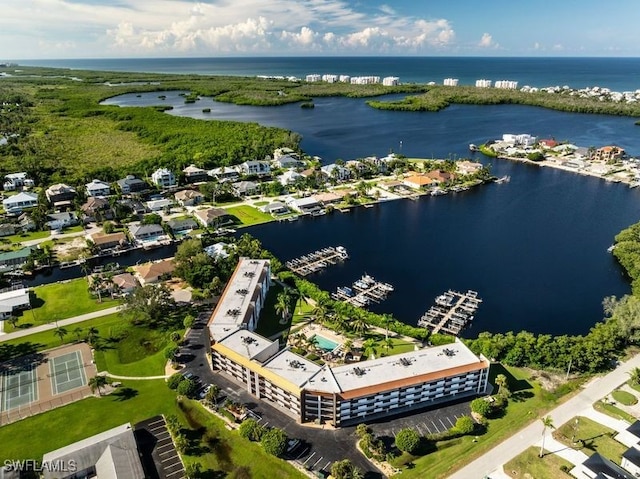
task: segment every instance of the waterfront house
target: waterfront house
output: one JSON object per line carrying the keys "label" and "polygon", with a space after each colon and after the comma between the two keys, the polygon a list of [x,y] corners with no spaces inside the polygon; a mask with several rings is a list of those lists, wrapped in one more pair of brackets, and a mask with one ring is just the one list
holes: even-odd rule
{"label": "waterfront house", "polygon": [[160,168],[152,173],[151,178],[152,183],[158,187],[164,189],[173,187],[177,185],[176,179],[173,172],[166,168]]}
{"label": "waterfront house", "polygon": [[85,185],[86,191],[88,197],[104,197],[110,195],[110,186],[108,183],[95,179]]}
{"label": "waterfront house", "polygon": [[4,191],[14,191],[23,188],[30,188],[34,186],[34,182],[32,179],[28,178],[28,174],[25,172],[19,172],[17,173],[12,173],[5,176],[5,180],[3,185]]}
{"label": "waterfront house", "polygon": [[4,252],[0,254],[0,272],[4,272],[16,270],[21,268],[27,261],[33,250],[37,248],[33,247],[25,247],[18,250]]}
{"label": "waterfront house", "polygon": [[267,214],[276,215],[281,215],[285,214],[289,212],[289,210],[285,204],[279,201],[275,201],[261,207],[260,210]]}
{"label": "waterfront house", "polygon": [[322,207],[320,203],[313,197],[295,198],[290,196],[285,199],[285,204],[290,208],[296,211],[304,214],[315,213],[321,211]]}
{"label": "waterfront house", "polygon": [[122,194],[127,194],[140,193],[145,191],[149,189],[149,185],[144,181],[132,175],[127,175],[126,177],[121,179],[116,182]]}
{"label": "waterfront house", "polygon": [[[140,479],[146,477],[143,469],[137,444],[131,424],[127,423],[66,446],[44,454],[42,462],[51,466],[42,468],[44,479],[67,479],[81,477],[86,477]],[[50,467],[55,464],[59,467]]]}
{"label": "waterfront house", "polygon": [[60,213],[52,213],[47,215],[47,222],[45,223],[48,228],[52,230],[60,230],[64,228],[77,225],[79,222],[78,218],[75,212],[62,212]]}
{"label": "waterfront house", "polygon": [[167,225],[175,235],[183,235],[188,233],[193,230],[198,228],[198,224],[194,219],[190,218],[184,218],[180,219],[173,219],[168,221]]}
{"label": "waterfront house", "polygon": [[558,146],[558,142],[554,139],[541,139],[538,141],[538,145],[543,148],[552,149]]}
{"label": "waterfront house", "polygon": [[124,273],[113,276],[112,281],[121,293],[128,294],[134,291],[139,285],[139,284],[135,276],[130,273]]}
{"label": "waterfront house", "polygon": [[232,184],[232,189],[235,196],[241,197],[250,196],[258,194],[259,190],[258,183],[251,181],[241,181]]}
{"label": "waterfront house", "polygon": [[239,174],[237,169],[230,167],[220,167],[211,170],[208,172],[209,176],[216,178],[219,182],[230,181],[234,181],[239,178]]}
{"label": "waterfront house", "polygon": [[38,202],[38,195],[28,192],[22,192],[15,195],[8,197],[3,200],[3,207],[6,213],[10,215],[19,215],[26,209],[37,206]]}
{"label": "waterfront house", "polygon": [[536,137],[532,136],[528,134],[503,134],[502,141],[507,144],[514,146],[530,147],[534,145],[537,141]]}
{"label": "waterfront house", "polygon": [[74,188],[62,183],[58,183],[60,184],[55,184],[46,189],[45,194],[48,200],[54,207],[67,206],[71,205],[77,194]]}
{"label": "waterfront house", "polygon": [[287,170],[281,175],[277,178],[280,183],[284,186],[292,185],[305,179],[302,175],[294,170]]}
{"label": "waterfront house", "polygon": [[222,258],[223,259],[229,257],[229,253],[228,249],[231,247],[227,243],[219,242],[208,246],[204,248],[205,253],[209,256],[214,259]]}
{"label": "waterfront house", "polygon": [[316,194],[312,196],[316,201],[320,203],[324,206],[331,204],[335,204],[341,202],[347,195],[356,193],[352,190],[348,190],[342,189],[340,190],[334,190],[326,192]]}
{"label": "waterfront house", "polygon": [[453,174],[445,171],[439,170],[434,170],[426,173],[425,172],[425,176],[433,180],[438,183],[442,183],[450,181],[454,178]]}
{"label": "waterfront house", "polygon": [[617,146],[605,146],[595,150],[594,154],[592,159],[596,161],[602,161],[604,162],[613,161],[624,158],[626,154],[625,150]]}
{"label": "waterfront house", "polygon": [[193,206],[198,204],[204,201],[204,195],[198,191],[192,190],[183,190],[175,193],[174,197],[177,203],[182,206]]}
{"label": "waterfront house", "polygon": [[420,189],[430,187],[438,184],[438,182],[430,177],[423,174],[415,174],[410,176],[403,179],[402,184],[413,189]]}
{"label": "waterfront house", "polygon": [[85,203],[80,207],[85,216],[87,221],[94,221],[98,219],[106,219],[108,220],[113,219],[113,213],[108,199],[101,197],[89,197]]}
{"label": "waterfront house", "polygon": [[142,215],[147,212],[146,208],[141,201],[134,199],[125,198],[125,199],[120,200],[120,204],[129,209],[137,215]]}
{"label": "waterfront house", "polygon": [[230,215],[224,209],[218,208],[207,208],[205,209],[200,209],[193,212],[194,215],[197,221],[205,227],[217,227],[232,222]]}
{"label": "waterfront house", "polygon": [[210,177],[207,172],[203,169],[197,167],[193,164],[192,164],[182,170],[186,182],[191,184],[192,183],[197,183],[209,181]]}
{"label": "waterfront house", "polygon": [[132,267],[135,276],[142,286],[159,282],[164,279],[169,279],[176,266],[172,257],[158,261],[146,263]]}
{"label": "waterfront house", "polygon": [[153,224],[128,225],[129,234],[132,238],[137,241],[146,241],[156,239],[165,235],[163,228],[159,225]]}
{"label": "waterfront house", "polygon": [[290,155],[283,155],[273,160],[274,167],[287,169],[288,168],[298,168],[304,165],[304,162],[300,161],[296,156]]}
{"label": "waterfront house", "polygon": [[477,162],[472,162],[468,160],[460,160],[456,162],[456,171],[462,175],[468,175],[476,173],[482,169],[482,164]]}
{"label": "waterfront house", "polygon": [[321,167],[321,171],[325,174],[327,178],[332,179],[339,181],[344,181],[350,178],[350,173],[349,169],[335,163],[333,163]]}
{"label": "waterfront house", "polygon": [[87,239],[91,241],[95,246],[98,250],[102,251],[111,249],[116,248],[122,248],[128,246],[128,241],[125,233],[121,232],[116,232],[107,234],[103,232],[97,232],[87,236]]}
{"label": "waterfront house", "polygon": [[8,318],[18,311],[30,308],[29,288],[19,287],[17,288],[13,288],[0,293],[0,321]]}
{"label": "waterfront house", "polygon": [[270,174],[270,164],[266,161],[252,160],[250,161],[246,161],[238,165],[238,170],[241,174],[245,175],[249,175],[266,176]]}

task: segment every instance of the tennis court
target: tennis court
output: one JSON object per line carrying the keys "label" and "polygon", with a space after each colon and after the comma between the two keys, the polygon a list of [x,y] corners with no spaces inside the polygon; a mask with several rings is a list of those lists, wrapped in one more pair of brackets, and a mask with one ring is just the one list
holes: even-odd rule
{"label": "tennis court", "polygon": [[0,377],[0,410],[5,411],[9,411],[22,406],[30,404],[38,399],[37,386],[36,365],[32,365],[27,368],[16,372],[5,372]]}
{"label": "tennis court", "polygon": [[66,354],[49,358],[50,374],[53,394],[56,395],[87,385],[87,380],[84,370],[84,366],[80,352],[76,350]]}

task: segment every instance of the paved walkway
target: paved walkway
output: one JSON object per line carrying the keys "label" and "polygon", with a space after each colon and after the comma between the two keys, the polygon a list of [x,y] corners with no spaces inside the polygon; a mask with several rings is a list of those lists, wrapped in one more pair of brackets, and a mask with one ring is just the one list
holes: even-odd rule
{"label": "paved walkway", "polygon": [[114,379],[131,380],[150,380],[167,379],[169,376],[164,375],[158,376],[133,377],[129,376],[125,376],[115,375],[110,373],[106,371],[102,371],[97,374],[101,376],[106,376]]}
{"label": "paved walkway", "polygon": [[[493,472],[499,470],[496,466],[503,464],[521,453],[529,447],[536,445],[541,438],[542,426],[540,421],[536,420],[477,459],[449,477],[453,479],[461,479],[491,477]],[[548,415],[552,418],[554,425],[558,426],[572,419],[577,413],[591,409],[592,404],[606,395],[629,379],[629,372],[636,367],[640,367],[640,353],[629,360],[623,363],[607,375],[595,379],[585,386],[581,392],[561,405],[550,411]]]}
{"label": "paved walkway", "polygon": [[120,310],[120,305],[102,310],[89,313],[70,318],[57,321],[57,323],[49,323],[22,330],[15,331],[10,333],[5,333],[0,335],[0,342],[8,341],[14,339],[28,336],[37,333],[56,329],[59,326],[66,326],[92,319],[101,317],[116,313]]}

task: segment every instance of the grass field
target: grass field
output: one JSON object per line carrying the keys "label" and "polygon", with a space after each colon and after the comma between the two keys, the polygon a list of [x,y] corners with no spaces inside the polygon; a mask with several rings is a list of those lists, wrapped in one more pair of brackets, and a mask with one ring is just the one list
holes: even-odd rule
{"label": "grass field", "polygon": [[[49,284],[33,288],[31,302],[32,310],[24,312],[19,321],[17,328],[24,327],[28,324],[35,325],[43,324],[84,314],[116,306],[120,303],[107,297],[101,302],[90,296],[86,278],[79,278],[66,282]],[[11,332],[9,327],[6,332]]]}
{"label": "grass field", "polygon": [[50,237],[50,231],[34,231],[36,232],[31,232],[19,234],[10,235],[2,238],[2,242],[19,243],[26,241],[36,240]]}
{"label": "grass field", "polygon": [[241,205],[225,209],[231,215],[236,216],[243,226],[249,226],[262,223],[273,221],[273,217],[260,211],[256,208],[246,205]]}
{"label": "grass field", "polygon": [[[557,398],[553,395],[545,392],[538,383],[530,379],[530,372],[516,368],[504,367],[499,364],[491,364],[490,379],[492,383],[497,374],[503,374],[507,376],[512,394],[507,409],[507,413],[502,417],[490,420],[486,432],[478,437],[478,441],[474,443],[474,438],[467,436],[437,443],[437,450],[424,456],[411,458],[412,468],[404,468],[398,478],[414,478],[418,479],[426,477],[437,479],[446,477],[460,467],[470,462],[512,435],[519,429],[544,416],[546,412],[558,404]],[[406,458],[400,457],[401,463],[407,463]],[[464,457],[464,461],[459,460]]]}
{"label": "grass field", "polygon": [[622,455],[628,448],[611,437],[614,432],[613,430],[588,418],[582,417],[577,417],[577,424],[574,418],[564,424],[554,431],[553,436],[559,441],[568,446],[581,451],[590,456],[596,452],[618,464],[621,462]]}
{"label": "grass field", "polygon": [[510,477],[514,478],[531,477],[537,479],[556,479],[564,477],[569,478],[569,474],[563,472],[560,467],[564,465],[570,469],[574,466],[569,462],[554,454],[545,454],[542,459],[538,457],[539,449],[534,447],[530,447],[525,451],[506,463],[503,468],[506,474]]}
{"label": "grass field", "polygon": [[636,396],[626,391],[617,390],[610,393],[614,400],[624,405],[629,406],[637,404],[638,400]]}
{"label": "grass field", "polygon": [[[285,478],[302,478],[306,477],[284,461],[278,459],[265,453],[260,445],[242,438],[237,432],[227,430],[221,420],[213,416],[205,410],[195,401],[184,401],[180,406],[184,418],[191,430],[189,436],[192,446],[185,457],[185,463],[200,462],[204,470],[221,471],[223,476],[236,478],[243,477],[258,479]],[[198,455],[193,455],[192,451],[197,451]]]}
{"label": "grass field", "polygon": [[621,419],[626,421],[632,423],[636,421],[635,417],[612,404],[601,401],[597,401],[593,404],[594,410],[601,412],[610,416],[616,419]]}

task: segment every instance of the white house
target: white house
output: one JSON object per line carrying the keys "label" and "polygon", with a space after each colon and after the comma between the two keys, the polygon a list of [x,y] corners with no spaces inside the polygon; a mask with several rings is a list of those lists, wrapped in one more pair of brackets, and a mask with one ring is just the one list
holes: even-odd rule
{"label": "white house", "polygon": [[13,215],[20,214],[24,209],[33,207],[37,206],[38,202],[38,195],[32,193],[26,192],[22,192],[16,195],[11,196],[3,200],[3,207],[6,213]]}
{"label": "white house", "polygon": [[400,84],[400,80],[399,77],[390,76],[388,77],[384,77],[381,83],[385,86],[396,86]]}
{"label": "white house", "polygon": [[279,157],[272,162],[276,168],[296,168],[304,165],[305,164],[294,156],[290,155],[285,155]]}
{"label": "white house", "polygon": [[290,208],[301,213],[314,213],[318,211],[322,210],[322,205],[318,202],[316,198],[312,197],[298,198],[291,197],[287,197],[285,200],[286,205]]}
{"label": "white house", "polygon": [[350,176],[350,172],[346,167],[342,166],[333,163],[321,167],[321,171],[329,178],[333,178],[342,181],[347,180]]}
{"label": "white house", "polygon": [[234,168],[230,167],[220,167],[208,171],[208,175],[215,178],[220,182],[227,181],[231,181],[236,180],[239,176],[238,170]]}
{"label": "white house", "polygon": [[87,194],[87,196],[92,197],[110,196],[110,185],[100,180],[95,179],[85,185]]}
{"label": "white house", "polygon": [[29,288],[20,288],[0,293],[0,319],[5,319],[11,316],[15,311],[20,310],[27,309],[30,307],[29,294]]}
{"label": "white house", "polygon": [[156,185],[161,188],[169,188],[177,185],[174,173],[166,168],[160,168],[153,172],[151,176],[152,182]]}
{"label": "white house", "polygon": [[52,230],[59,230],[68,227],[73,226],[78,224],[78,220],[77,215],[73,212],[62,212],[60,213],[53,213],[47,215],[48,220],[45,224]]}
{"label": "white house", "polygon": [[262,176],[270,174],[270,164],[265,161],[252,160],[250,161],[246,161],[238,166],[239,172],[245,175],[255,175]]}
{"label": "white house", "polygon": [[189,166],[182,170],[185,177],[186,182],[191,183],[206,182],[209,178],[208,172],[203,169],[197,167],[193,164],[189,165]]}
{"label": "white house", "polygon": [[305,178],[304,176],[294,170],[287,170],[281,175],[276,179],[284,186],[287,186],[293,184],[297,181],[304,180]]}
{"label": "white house", "polygon": [[146,206],[149,210],[150,211],[160,211],[171,206],[174,202],[170,199],[166,199],[162,198],[164,199],[152,200],[146,202]]}
{"label": "white house", "polygon": [[15,173],[9,174],[5,176],[5,181],[3,186],[5,191],[14,191],[19,188],[25,187],[29,188],[34,186],[34,181],[28,178],[28,174],[25,172]]}
{"label": "white house", "polygon": [[521,146],[528,147],[532,146],[537,142],[537,138],[528,134],[503,134],[503,142],[517,146]]}
{"label": "white house", "polygon": [[216,259],[220,258],[224,259],[229,257],[229,253],[228,248],[231,246],[226,243],[219,242],[214,244],[213,244],[204,248],[205,253],[212,258]]}

